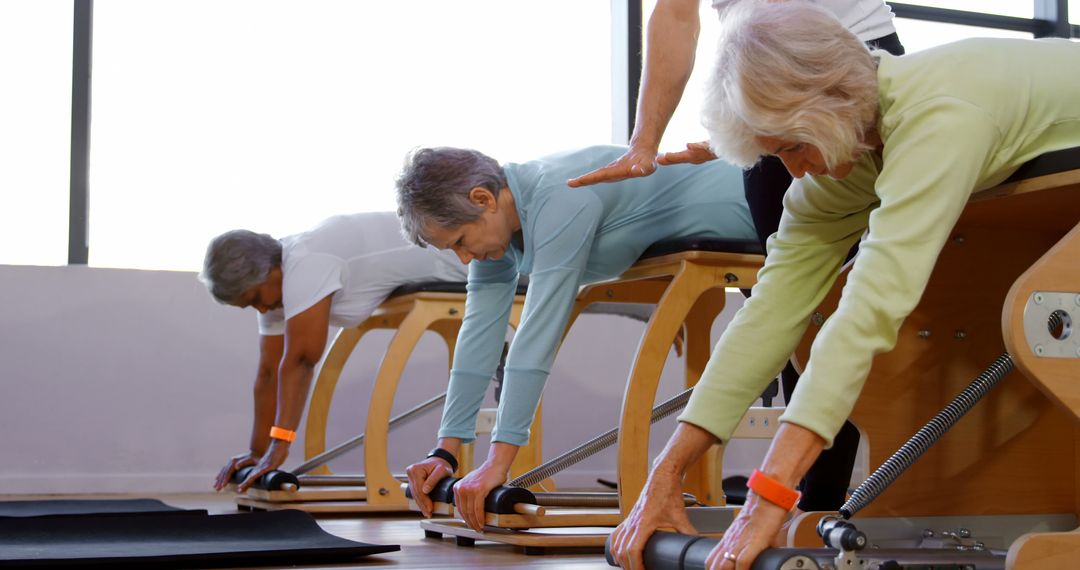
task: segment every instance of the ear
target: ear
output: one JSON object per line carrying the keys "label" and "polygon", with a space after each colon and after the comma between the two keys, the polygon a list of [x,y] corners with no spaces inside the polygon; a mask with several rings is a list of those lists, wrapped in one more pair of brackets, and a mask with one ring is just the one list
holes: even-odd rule
{"label": "ear", "polygon": [[469,192],[469,199],[472,204],[487,211],[495,211],[497,208],[497,201],[495,196],[489,189],[482,187],[474,187]]}

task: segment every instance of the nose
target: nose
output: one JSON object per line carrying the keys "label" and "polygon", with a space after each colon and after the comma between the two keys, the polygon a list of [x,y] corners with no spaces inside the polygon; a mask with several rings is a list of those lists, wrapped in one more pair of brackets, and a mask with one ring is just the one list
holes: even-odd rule
{"label": "nose", "polygon": [[462,248],[455,248],[454,251],[457,255],[462,264],[469,264],[473,260],[475,256],[470,253]]}
{"label": "nose", "polygon": [[794,178],[801,178],[807,173],[807,163],[802,159],[791,157],[779,156],[782,162],[789,173]]}

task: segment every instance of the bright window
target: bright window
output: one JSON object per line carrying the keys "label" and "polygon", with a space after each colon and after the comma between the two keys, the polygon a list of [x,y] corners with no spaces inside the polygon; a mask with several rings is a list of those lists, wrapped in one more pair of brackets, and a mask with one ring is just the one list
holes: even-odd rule
{"label": "bright window", "polygon": [[528,160],[557,150],[611,141],[611,3],[575,0],[516,0],[355,2],[349,1],[186,0],[182,2],[109,1],[95,3],[93,129],[90,192],[90,264],[98,266],[197,270],[210,237],[229,229],[246,228],[279,236],[304,230],[328,216],[340,213],[394,209],[393,182],[408,151],[416,146],[447,145],[476,148],[502,161]]}
{"label": "bright window", "polygon": [[[709,2],[703,2],[700,10],[701,30],[697,50],[695,67],[679,105],[666,131],[661,144],[661,151],[682,149],[687,142],[707,140],[707,134],[700,125],[699,113],[702,103],[705,82],[719,37],[718,15]],[[896,18],[894,22],[900,38],[908,53],[960,39],[977,36],[1030,38],[1031,34]],[[936,3],[927,1],[909,2],[958,9],[978,10],[986,12],[1031,17],[1033,3],[1019,0],[942,0]],[[643,5],[643,16],[646,22],[655,4],[655,0],[644,0]]]}
{"label": "bright window", "polygon": [[1068,10],[1069,20],[1072,24],[1076,25],[1080,25],[1080,0],[1069,0],[1068,5]]}
{"label": "bright window", "polygon": [[1032,35],[1028,33],[975,27],[899,18],[894,20],[898,33],[907,53],[913,53],[931,47],[971,37],[1025,38],[1031,39]]}
{"label": "bright window", "polygon": [[1024,18],[1033,18],[1035,0],[902,0],[904,4],[918,5],[932,7],[975,12]]}
{"label": "bright window", "polygon": [[71,103],[73,5],[71,1],[6,0],[0,3],[0,74],[4,85],[0,92],[0,244],[0,264],[63,265],[67,260]]}

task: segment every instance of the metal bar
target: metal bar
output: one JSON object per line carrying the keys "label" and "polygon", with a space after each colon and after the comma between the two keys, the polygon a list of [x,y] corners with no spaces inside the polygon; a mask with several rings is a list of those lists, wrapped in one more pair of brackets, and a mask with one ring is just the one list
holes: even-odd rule
{"label": "metal bar", "polygon": [[[506,486],[519,487],[530,487],[567,468],[615,444],[618,436],[618,428],[613,428],[510,481]],[[653,408],[650,420],[650,425],[684,408],[694,388],[690,388]]]}
{"label": "metal bar", "polygon": [[91,70],[92,58],[93,0],[74,0],[71,121],[70,160],[68,265],[85,265],[88,261],[88,191],[91,108]]}
{"label": "metal bar", "polygon": [[[301,475],[319,467],[353,449],[363,444],[365,433],[361,434],[335,447],[320,454],[305,462],[292,471],[294,475]],[[404,424],[444,402],[448,394],[444,393],[436,396],[393,418],[389,421],[388,428],[392,429]]]}
{"label": "metal bar", "polygon": [[1026,32],[1041,38],[1053,23],[1044,20],[1020,18],[1016,17],[923,6],[891,2],[887,2],[896,17],[961,25]]}

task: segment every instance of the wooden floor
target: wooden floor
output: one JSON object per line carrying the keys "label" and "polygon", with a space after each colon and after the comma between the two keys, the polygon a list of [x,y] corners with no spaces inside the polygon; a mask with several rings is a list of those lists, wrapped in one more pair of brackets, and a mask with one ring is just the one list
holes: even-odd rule
{"label": "wooden floor", "polygon": [[[543,555],[526,555],[510,546],[478,541],[474,547],[457,547],[452,538],[437,539],[425,539],[419,525],[420,517],[407,515],[383,516],[320,515],[316,519],[326,531],[344,538],[378,544],[399,544],[402,551],[367,558],[358,564],[274,567],[269,565],[261,568],[402,568],[530,568],[588,570],[612,569],[604,560],[603,553],[596,551],[556,551]],[[0,496],[0,500],[115,498],[156,498],[172,506],[188,509],[206,509],[212,514],[230,514],[238,512],[230,495],[198,494],[194,495],[104,495],[82,496]]]}

